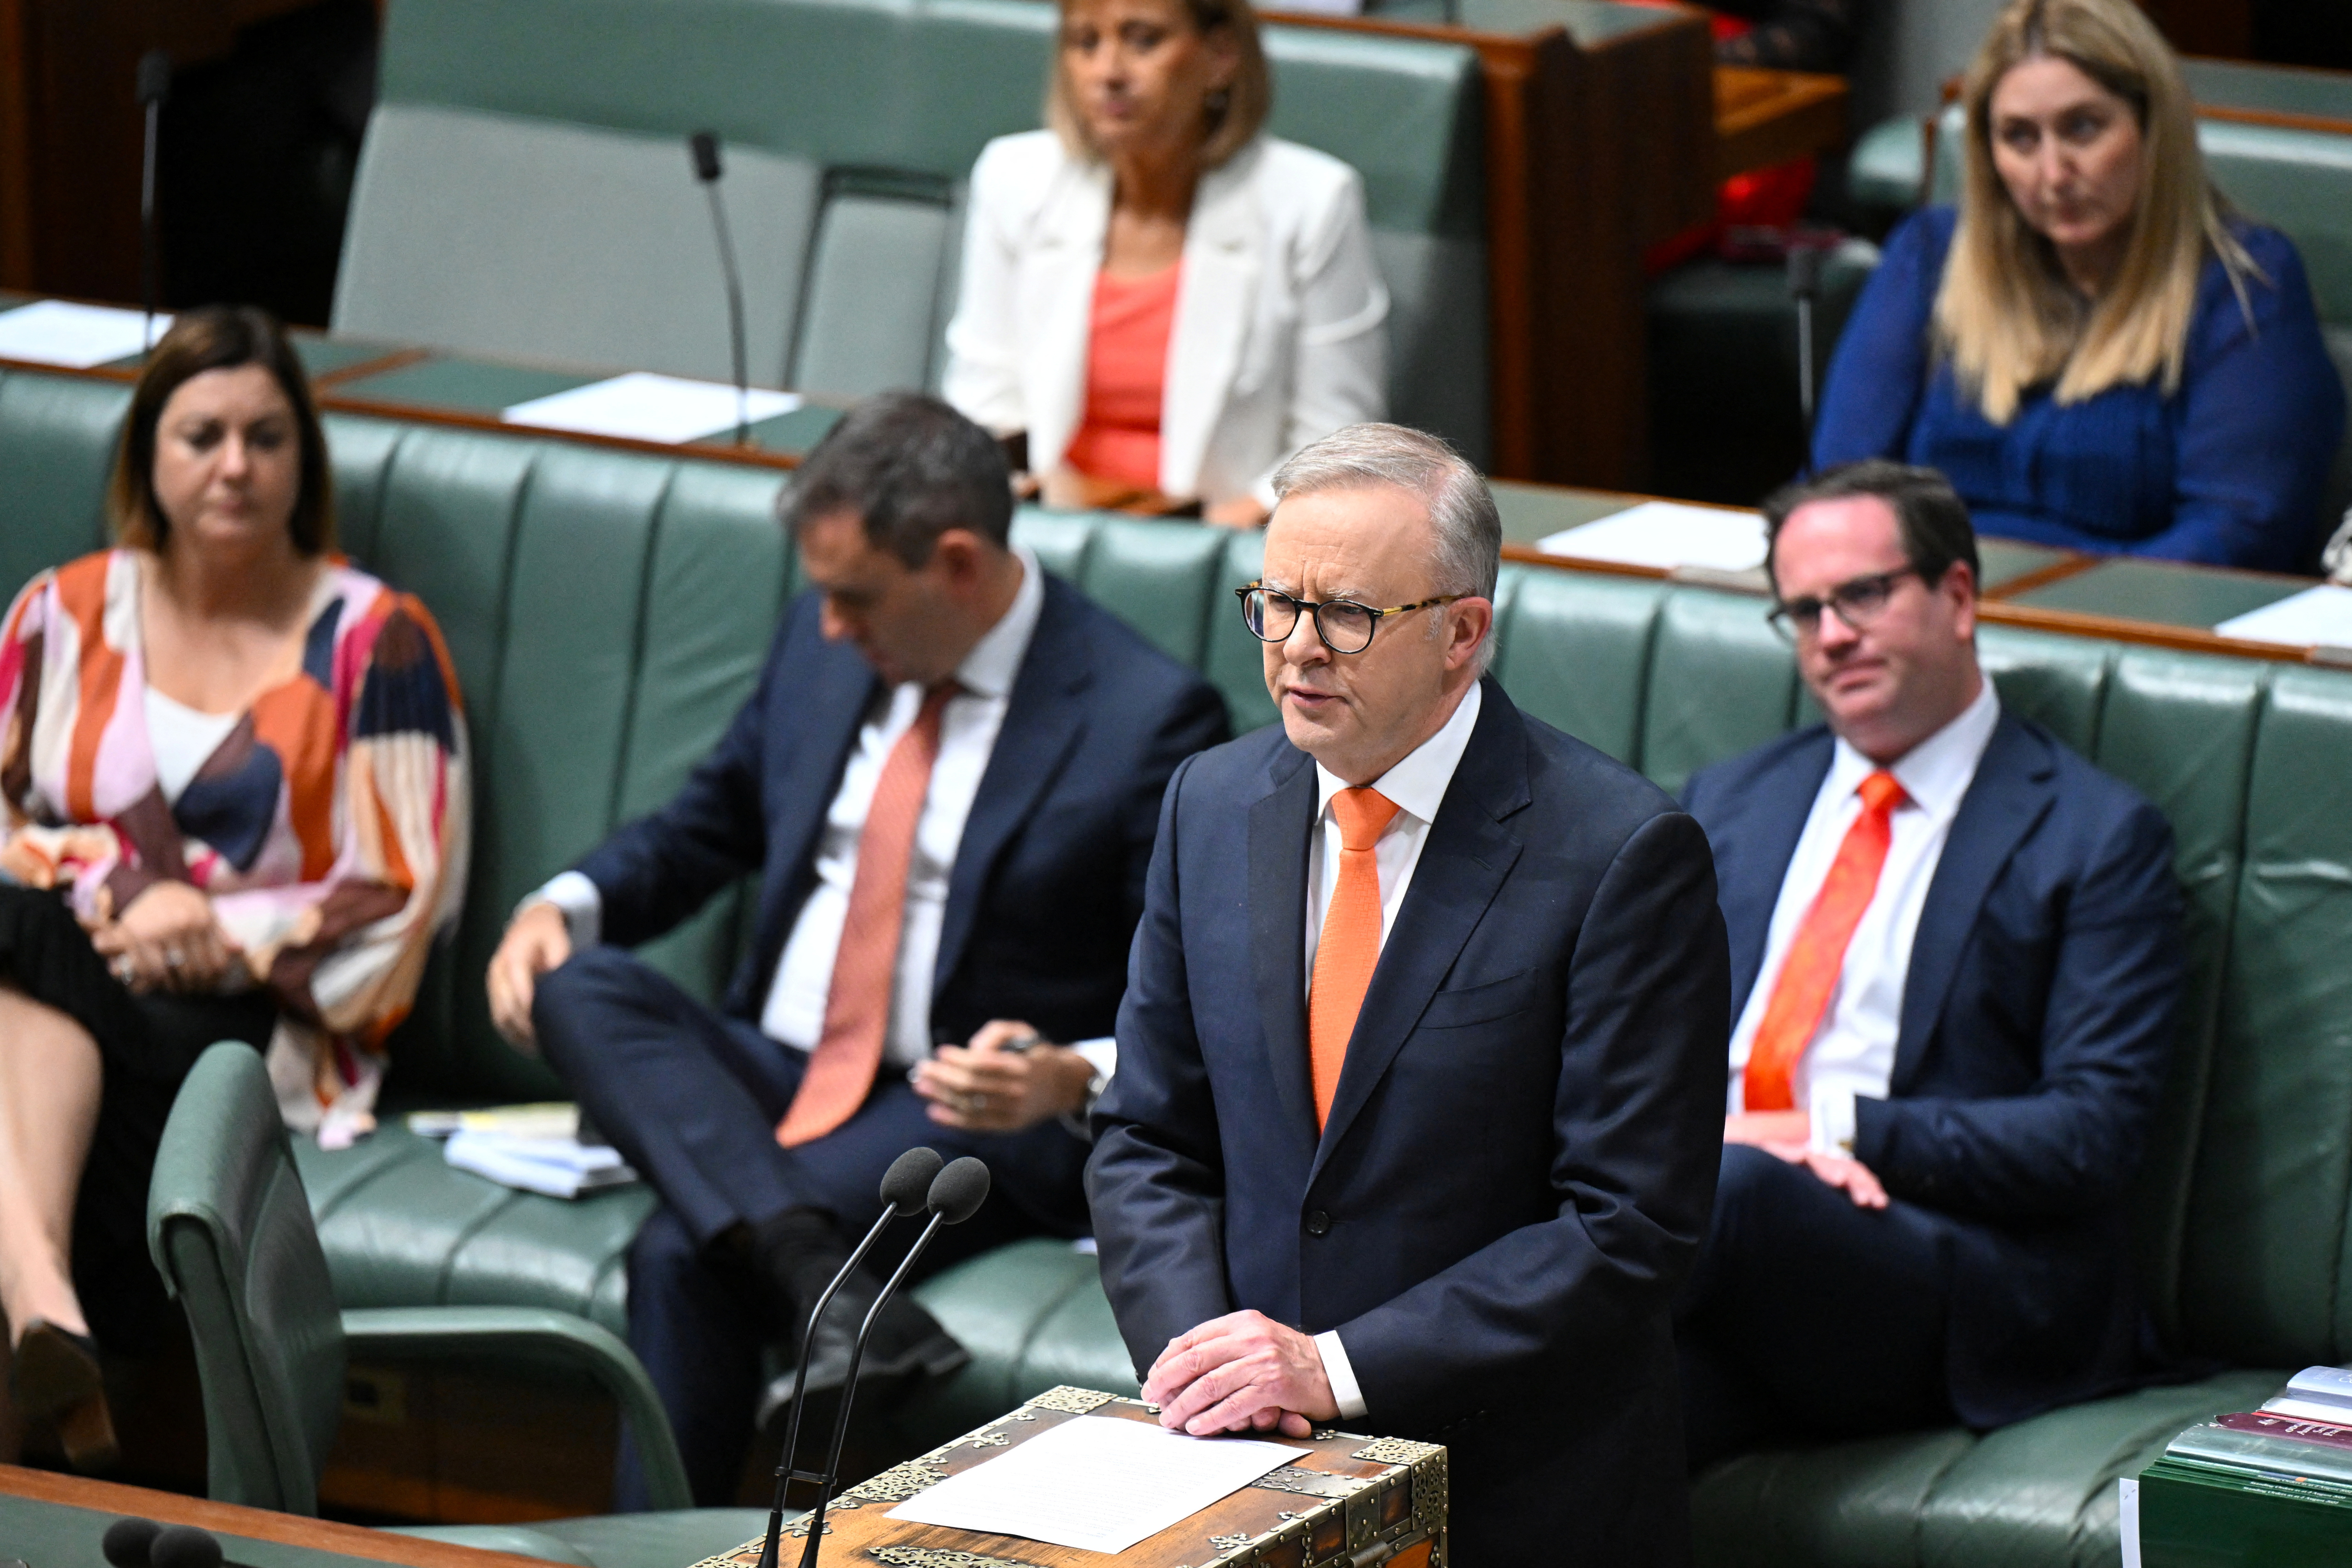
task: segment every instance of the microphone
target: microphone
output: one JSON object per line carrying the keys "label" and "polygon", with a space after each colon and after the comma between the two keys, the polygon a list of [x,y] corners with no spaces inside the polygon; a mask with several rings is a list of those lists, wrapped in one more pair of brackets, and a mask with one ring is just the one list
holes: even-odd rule
{"label": "microphone", "polygon": [[982,1206],[991,1189],[989,1168],[976,1157],[964,1156],[946,1165],[930,1184],[925,1200],[932,1217],[877,1296],[863,1323],[854,1347],[814,1509],[812,1513],[800,1568],[815,1568],[824,1529],[824,1516],[836,1483],[856,1392],[857,1373],[867,1341],[882,1313],[940,1226],[965,1222]]}
{"label": "microphone", "polygon": [[142,302],[145,319],[142,333],[142,354],[153,346],[158,264],[155,201],[161,108],[169,94],[172,68],[169,54],[159,47],[144,53],[137,63],[136,97],[144,112],[144,139],[141,204],[142,249],[141,276]]}
{"label": "microphone", "polygon": [[225,1558],[221,1543],[207,1531],[190,1525],[163,1525],[144,1518],[124,1517],[109,1527],[101,1540],[101,1552],[112,1568],[244,1568]]}
{"label": "microphone", "polygon": [[748,445],[748,386],[747,347],[740,276],[719,184],[722,173],[719,137],[709,130],[694,132],[688,142],[696,177],[707,192],[722,268],[730,315],[731,352],[739,414],[735,439],[736,446]]}
{"label": "microphone", "polygon": [[1815,386],[1813,312],[1821,284],[1824,253],[1819,247],[1799,241],[1790,243],[1786,255],[1788,292],[1797,305],[1801,419],[1804,445],[1803,473],[1810,479],[1811,468],[1811,444],[1816,400]]}
{"label": "microphone", "polygon": [[[803,1352],[794,1375],[793,1411],[776,1476],[776,1487],[759,1568],[773,1568],[778,1557],[782,1520],[789,1484],[794,1478],[818,1481],[821,1474],[794,1470],[807,1366],[806,1346],[814,1338],[817,1323],[837,1290],[856,1268],[892,1220],[927,1206],[929,1196],[942,1171],[942,1158],[929,1147],[918,1147],[903,1152],[886,1172],[878,1190],[884,1205],[882,1214],[826,1288],[810,1313],[803,1337]],[[698,163],[701,137],[696,139]]]}

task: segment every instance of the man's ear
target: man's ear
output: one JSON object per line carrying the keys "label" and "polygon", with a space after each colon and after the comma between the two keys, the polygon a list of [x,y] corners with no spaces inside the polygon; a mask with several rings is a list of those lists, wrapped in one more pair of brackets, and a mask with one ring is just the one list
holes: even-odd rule
{"label": "man's ear", "polygon": [[1459,668],[1475,658],[1478,650],[1494,634],[1494,605],[1492,600],[1480,596],[1468,596],[1448,606],[1450,627],[1446,657],[1449,668]]}
{"label": "man's ear", "polygon": [[1965,562],[1955,561],[1948,567],[1935,592],[1953,597],[1956,628],[1964,638],[1973,637],[1977,620],[1978,588],[1975,571]]}
{"label": "man's ear", "polygon": [[942,531],[934,542],[931,557],[926,567],[939,573],[951,587],[967,587],[980,578],[987,547],[974,531],[960,528],[950,528]]}

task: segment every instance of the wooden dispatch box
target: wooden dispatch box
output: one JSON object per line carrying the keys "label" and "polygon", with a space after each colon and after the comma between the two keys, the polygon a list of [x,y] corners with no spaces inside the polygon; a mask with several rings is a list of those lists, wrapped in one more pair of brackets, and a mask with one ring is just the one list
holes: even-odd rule
{"label": "wooden dispatch box", "polygon": [[[1159,1408],[1137,1400],[1066,1385],[1048,1391],[971,1433],[843,1491],[829,1509],[820,1562],[826,1568],[1446,1568],[1448,1456],[1444,1446],[1317,1429],[1311,1440],[1249,1434],[1308,1448],[1301,1458],[1118,1555],[892,1519],[889,1510],[929,1487],[1057,1424],[1086,1415],[1153,1422]],[[756,1539],[692,1568],[756,1568],[763,1542]],[[807,1519],[787,1525],[779,1568],[796,1568],[806,1541]]]}

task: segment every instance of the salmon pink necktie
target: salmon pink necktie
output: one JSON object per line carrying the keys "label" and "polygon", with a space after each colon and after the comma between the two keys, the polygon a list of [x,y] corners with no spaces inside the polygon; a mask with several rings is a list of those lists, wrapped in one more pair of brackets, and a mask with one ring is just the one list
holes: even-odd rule
{"label": "salmon pink necktie", "polygon": [[1891,841],[1891,814],[1907,796],[1891,773],[1882,769],[1870,773],[1858,787],[1864,809],[1848,829],[1824,880],[1790,946],[1751,1047],[1744,1079],[1744,1109],[1752,1111],[1793,1110],[1792,1080],[1795,1068],[1811,1041],[1836,985],[1852,936],[1874,897]]}
{"label": "salmon pink necktie", "polygon": [[1338,877],[1318,942],[1307,1006],[1311,1074],[1318,1129],[1326,1124],[1358,1016],[1381,953],[1381,899],[1374,846],[1400,807],[1369,786],[1337,791],[1329,803],[1343,840]]}
{"label": "salmon pink necktie", "polygon": [[854,1115],[871,1089],[882,1058],[914,841],[940,744],[942,710],[960,687],[952,679],[929,689],[914,722],[895,742],[882,767],[861,833],[846,913],[829,986],[822,1033],[794,1098],[774,1133],[778,1143],[789,1149],[832,1132]]}

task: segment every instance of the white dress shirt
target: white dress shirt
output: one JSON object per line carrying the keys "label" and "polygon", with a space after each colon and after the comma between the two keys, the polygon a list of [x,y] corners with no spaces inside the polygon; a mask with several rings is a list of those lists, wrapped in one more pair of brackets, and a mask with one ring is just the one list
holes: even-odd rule
{"label": "white dress shirt", "polygon": [[[1381,901],[1381,939],[1383,946],[1407,891],[1432,826],[1475,728],[1482,702],[1480,687],[1474,682],[1444,725],[1370,785],[1399,808],[1373,847]],[[1333,795],[1350,785],[1317,763],[1318,826],[1309,840],[1307,879],[1308,900],[1305,926],[1305,971],[1309,990],[1321,928],[1336,889],[1344,838],[1330,805]],[[1368,1409],[1337,1330],[1314,1336],[1342,1419],[1360,1418]]]}
{"label": "white dress shirt", "polygon": [[[940,744],[912,848],[885,1048],[886,1062],[905,1069],[930,1057],[934,1044],[929,1015],[949,883],[961,836],[1003,723],[1013,685],[1042,612],[1044,580],[1034,553],[1015,545],[1023,577],[1011,607],[975,645],[954,672],[962,689],[941,710]],[[919,712],[924,688],[906,681],[885,692],[863,722],[822,830],[815,860],[816,885],[801,908],[769,988],[760,1020],[762,1033],[804,1052],[818,1044],[867,812],[888,753]],[[601,897],[593,883],[577,871],[565,871],[533,894],[562,909],[574,946],[593,944],[601,923]],[[1097,1091],[1115,1066],[1114,1047],[1107,1038],[1076,1045],[1097,1072]]]}
{"label": "white dress shirt", "polygon": [[[1883,1099],[1888,1090],[1898,1042],[1903,1000],[1914,939],[1950,828],[1998,721],[2000,706],[1990,679],[1962,713],[1890,765],[1907,798],[1891,813],[1889,847],[1872,899],[1851,936],[1835,989],[1792,1079],[1792,1100],[1810,1110],[1812,1147],[1828,1152],[1851,1152],[1857,1098]],[[1743,1110],[1744,1068],[1790,947],[1862,807],[1859,786],[1879,766],[1840,738],[1786,872],[1770,921],[1763,963],[1730,1038],[1727,1112]]]}

